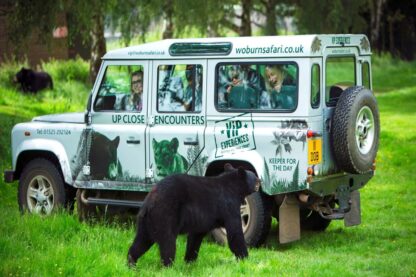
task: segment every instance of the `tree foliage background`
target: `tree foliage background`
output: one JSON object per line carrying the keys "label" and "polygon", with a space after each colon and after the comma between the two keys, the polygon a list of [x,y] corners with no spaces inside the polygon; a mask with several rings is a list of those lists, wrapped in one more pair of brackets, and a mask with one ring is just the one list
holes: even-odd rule
{"label": "tree foliage background", "polygon": [[318,33],[365,33],[370,39],[374,52],[389,51],[394,56],[409,60],[416,59],[416,0],[322,0],[318,1],[298,0],[198,0],[191,1],[181,0],[95,0],[88,1],[78,0],[3,0],[0,13],[7,16],[9,36],[17,49],[22,48],[22,41],[34,32],[38,34],[40,40],[47,41],[56,25],[57,17],[65,16],[69,31],[68,39],[70,44],[74,37],[79,36],[89,43],[91,52],[90,69],[90,78],[94,80],[100,65],[100,59],[106,52],[104,33],[106,28],[120,32],[123,43],[127,47],[136,36],[144,42],[147,34],[155,25],[163,26],[160,39],[187,36],[190,30],[194,30],[201,36],[226,36],[279,35],[288,33],[287,22],[292,22],[294,34]]}

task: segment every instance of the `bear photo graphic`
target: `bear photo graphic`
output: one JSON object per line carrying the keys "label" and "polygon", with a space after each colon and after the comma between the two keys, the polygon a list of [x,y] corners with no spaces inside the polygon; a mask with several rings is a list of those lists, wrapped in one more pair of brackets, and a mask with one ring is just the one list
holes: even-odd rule
{"label": "bear photo graphic", "polygon": [[119,135],[112,140],[100,133],[92,130],[84,130],[81,135],[76,154],[71,161],[71,165],[74,179],[80,181],[84,181],[87,179],[83,172],[82,168],[87,164],[91,166],[90,175],[91,180],[115,180],[120,178],[123,173],[121,164],[118,158],[117,151],[120,141]]}

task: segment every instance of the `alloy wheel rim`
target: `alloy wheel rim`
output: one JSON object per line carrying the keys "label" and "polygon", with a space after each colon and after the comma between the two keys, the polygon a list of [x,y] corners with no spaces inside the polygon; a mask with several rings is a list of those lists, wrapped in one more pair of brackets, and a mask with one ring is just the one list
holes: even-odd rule
{"label": "alloy wheel rim", "polygon": [[48,215],[52,212],[54,205],[54,193],[53,188],[49,179],[42,175],[37,175],[30,181],[27,192],[27,203],[29,211],[32,213],[44,215]]}
{"label": "alloy wheel rim", "polygon": [[[244,202],[240,207],[240,212],[242,223],[242,228],[244,234],[249,227],[251,220],[250,211],[251,213],[250,206],[246,198],[245,197]],[[227,233],[225,228],[220,228],[221,231],[226,235]]]}
{"label": "alloy wheel rim", "polygon": [[355,134],[356,142],[359,150],[361,154],[368,154],[371,149],[373,145],[374,141],[375,132],[374,123],[374,116],[372,110],[367,106],[363,106],[358,113],[356,121]]}

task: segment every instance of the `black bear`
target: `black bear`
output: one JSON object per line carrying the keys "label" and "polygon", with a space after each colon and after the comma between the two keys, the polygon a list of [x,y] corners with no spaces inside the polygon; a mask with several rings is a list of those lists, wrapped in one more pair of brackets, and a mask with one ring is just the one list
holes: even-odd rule
{"label": "black bear", "polygon": [[185,258],[186,263],[196,260],[203,237],[213,229],[221,227],[226,228],[229,247],[237,258],[246,258],[248,254],[243,233],[240,212],[240,207],[245,197],[258,190],[260,185],[260,181],[253,172],[247,171],[240,167],[236,169],[229,164],[225,164],[223,174],[212,177],[203,177],[180,174],[168,176],[155,185],[151,192],[147,195],[138,215],[138,226],[136,236],[128,252],[128,262],[130,266],[134,266],[137,260],[156,242],[159,246],[161,259],[164,266],[170,266],[175,259],[176,247],[176,239],[179,234],[188,234]]}
{"label": "black bear", "polygon": [[15,75],[14,81],[20,83],[21,87],[24,92],[30,92],[35,93],[40,90],[47,88],[53,89],[53,84],[51,76],[48,73],[44,72],[36,72],[30,69],[25,69],[27,68],[22,67],[20,71]]}

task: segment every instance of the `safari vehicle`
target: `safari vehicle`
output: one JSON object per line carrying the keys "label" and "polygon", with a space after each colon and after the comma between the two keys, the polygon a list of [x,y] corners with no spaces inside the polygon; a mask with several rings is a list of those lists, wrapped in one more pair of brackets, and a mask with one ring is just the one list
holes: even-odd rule
{"label": "safari vehicle", "polygon": [[[79,215],[83,219],[121,210],[140,208],[146,195],[157,181],[171,174],[182,173],[203,176],[214,176],[222,173],[225,162],[251,170],[261,179],[261,190],[247,197],[241,207],[242,224],[247,244],[256,246],[264,242],[270,228],[272,215],[278,219],[280,243],[286,243],[299,239],[301,230],[325,230],[332,220],[343,219],[347,227],[361,223],[359,191],[374,175],[379,136],[379,115],[376,99],[371,90],[371,49],[366,35],[331,35],[182,39],[165,40],[111,51],[105,55],[85,112],[39,116],[27,123],[16,124],[12,132],[12,151],[13,169],[5,172],[5,181],[19,180],[18,199],[20,210],[34,213],[49,214],[60,206],[72,206],[75,196]],[[220,243],[227,239],[222,229],[217,229],[212,233]],[[130,96],[133,86],[138,84],[139,94]],[[132,104],[128,110],[124,105],[126,97]]]}

